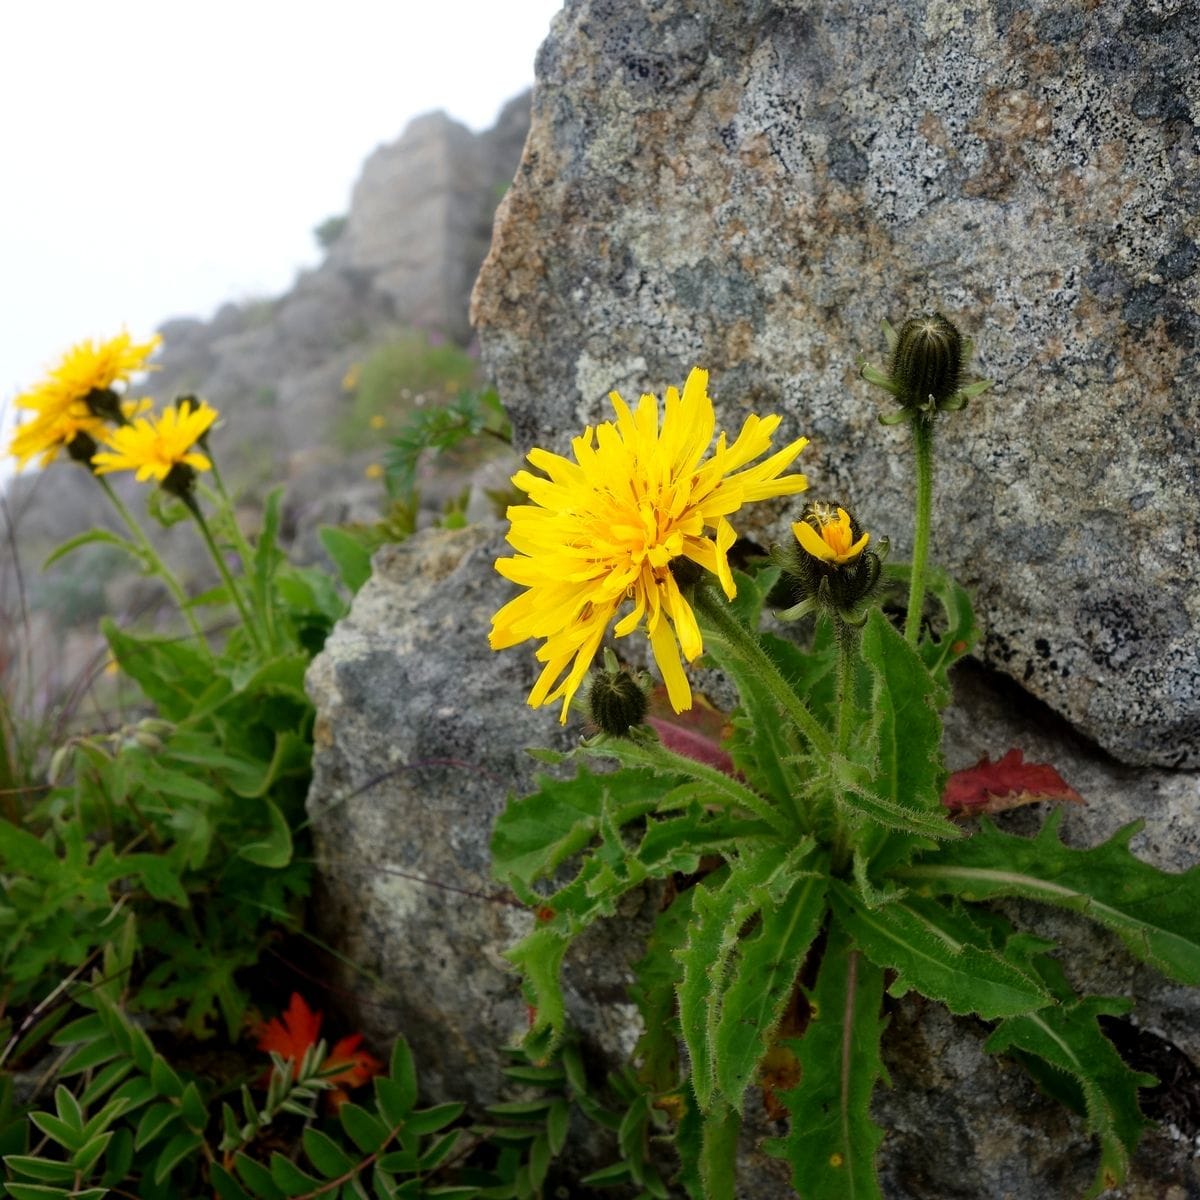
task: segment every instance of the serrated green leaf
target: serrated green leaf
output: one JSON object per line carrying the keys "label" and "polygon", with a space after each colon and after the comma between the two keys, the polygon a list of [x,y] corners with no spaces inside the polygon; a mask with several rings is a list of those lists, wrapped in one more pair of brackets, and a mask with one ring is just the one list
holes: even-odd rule
{"label": "serrated green leaf", "polygon": [[1101,1161],[1089,1198],[1124,1182],[1132,1153],[1147,1125],[1138,1104],[1137,1088],[1153,1086],[1155,1078],[1130,1070],[1097,1023],[1098,1015],[1123,1015],[1131,1005],[1124,999],[1084,997],[1076,1001],[1001,1021],[984,1047],[995,1053],[1018,1050],[1042,1060],[1074,1079],[1082,1091],[1089,1130],[1098,1136],[1101,1146]]}
{"label": "serrated green leaf", "polygon": [[961,835],[947,818],[940,799],[945,773],[940,750],[942,726],[937,710],[946,698],[945,689],[931,676],[916,650],[894,629],[880,610],[871,610],[861,636],[861,657],[872,679],[872,716],[867,739],[852,745],[851,754],[861,773],[841,768],[838,780],[848,790],[843,803],[850,813],[866,817],[883,827],[947,840]]}
{"label": "serrated green leaf", "polygon": [[356,1165],[355,1161],[327,1135],[311,1127],[303,1130],[302,1141],[305,1152],[313,1166],[325,1176],[330,1179],[345,1175],[352,1171]]}
{"label": "serrated green leaf", "polygon": [[831,927],[816,983],[809,993],[810,1018],[802,1038],[785,1040],[778,1052],[794,1055],[798,1085],[777,1095],[790,1114],[788,1134],[765,1145],[767,1152],[790,1162],[795,1186],[804,1200],[882,1200],[874,1158],[884,1133],[870,1117],[871,1098],[877,1081],[886,1077],[878,1049],[885,1024],[880,1014],[884,973],[865,958],[836,923]]}
{"label": "serrated green leaf", "polygon": [[575,778],[561,781],[538,776],[538,791],[521,798],[511,798],[496,823],[491,840],[492,865],[497,878],[519,889],[518,894],[531,901],[530,887],[536,879],[551,875],[562,863],[586,847],[600,831],[601,813],[607,804],[618,826],[653,811],[661,784],[651,771],[624,771],[601,777],[581,766]]}
{"label": "serrated green leaf", "polygon": [[888,993],[901,997],[910,989],[942,1002],[955,1014],[975,1013],[988,1020],[1032,1011],[1054,1002],[1052,997],[1032,974],[1021,969],[993,949],[988,938],[963,912],[954,912],[938,902],[911,896],[872,910],[849,888],[835,881],[831,894],[837,919],[875,965],[897,971]]}
{"label": "serrated green leaf", "polygon": [[744,856],[734,859],[719,876],[711,876],[695,886],[687,944],[675,954],[682,970],[678,983],[680,1029],[689,1053],[692,1085],[702,1109],[708,1110],[718,1086],[714,1043],[721,1009],[717,1000],[727,988],[726,972],[744,924],[765,905],[777,902],[793,884],[800,864],[812,848],[811,838],[790,849],[775,845],[749,849]]}
{"label": "serrated green leaf", "polygon": [[140,637],[125,634],[109,618],[101,621],[101,629],[122,671],[137,682],[142,691],[158,707],[159,715],[170,721],[181,721],[190,714],[194,695],[210,676],[212,665],[207,650],[184,640]]}
{"label": "serrated green leaf", "polygon": [[1132,856],[1128,842],[1141,828],[1140,821],[1126,826],[1104,843],[1082,851],[1064,846],[1057,834],[1063,811],[1052,811],[1041,830],[1033,839],[1005,833],[986,819],[973,837],[925,856],[919,863],[895,870],[895,877],[925,892],[955,895],[970,901],[1013,895],[1076,911],[1113,930],[1132,953],[1165,974],[1192,986],[1200,985],[1200,865],[1182,873],[1166,873]]}
{"label": "serrated green leaf", "polygon": [[713,1040],[717,1087],[730,1105],[741,1112],[744,1093],[771,1044],[771,1036],[792,993],[798,975],[810,947],[821,928],[826,911],[827,877],[815,875],[799,879],[778,905],[761,908],[759,929],[741,941],[726,989],[720,997],[720,1016]]}

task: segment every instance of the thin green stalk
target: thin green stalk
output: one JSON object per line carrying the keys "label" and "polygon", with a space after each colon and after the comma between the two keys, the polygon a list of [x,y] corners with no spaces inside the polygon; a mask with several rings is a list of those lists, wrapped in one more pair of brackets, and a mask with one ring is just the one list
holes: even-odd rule
{"label": "thin green stalk", "polygon": [[754,635],[745,629],[733,614],[723,596],[710,585],[702,583],[695,590],[696,609],[707,621],[710,633],[747,662],[769,690],[782,711],[790,717],[818,754],[828,757],[835,749],[833,740],[792,689]]}
{"label": "thin green stalk", "polygon": [[919,413],[911,422],[916,468],[916,519],[910,588],[905,628],[906,641],[915,646],[918,642],[923,611],[932,508],[933,458],[933,429],[932,420]]}
{"label": "thin green stalk", "polygon": [[202,512],[194,497],[188,496],[183,499],[196,520],[211,556],[242,619],[245,628],[259,654],[263,651],[260,635],[233,579]]}
{"label": "thin green stalk", "polygon": [[[253,577],[255,556],[237,521],[235,507],[223,481],[215,458],[209,451],[213,479],[221,502],[226,512],[235,546],[247,577]],[[262,594],[256,586],[254,592],[271,651],[277,650],[277,638],[273,607],[270,594]]]}
{"label": "thin green stalk", "polygon": [[211,658],[211,650],[206,637],[188,603],[188,599],[182,586],[174,574],[158,554],[145,532],[104,476],[96,475],[95,478],[135,539],[139,544],[145,557],[178,604],[181,614],[188,623],[193,633],[205,651]]}

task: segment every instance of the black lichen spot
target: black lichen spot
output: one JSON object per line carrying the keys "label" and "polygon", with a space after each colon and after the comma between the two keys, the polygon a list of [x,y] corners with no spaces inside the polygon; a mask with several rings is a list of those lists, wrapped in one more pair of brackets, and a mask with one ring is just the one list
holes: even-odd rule
{"label": "black lichen spot", "polygon": [[1034,645],[1035,649],[1041,658],[1046,659],[1050,657],[1050,647],[1048,642],[1044,637],[1040,637],[1035,640]]}
{"label": "black lichen spot", "polygon": [[1195,241],[1183,237],[1168,251],[1158,259],[1154,269],[1165,279],[1175,281],[1186,279],[1193,275],[1200,264],[1200,248]]}

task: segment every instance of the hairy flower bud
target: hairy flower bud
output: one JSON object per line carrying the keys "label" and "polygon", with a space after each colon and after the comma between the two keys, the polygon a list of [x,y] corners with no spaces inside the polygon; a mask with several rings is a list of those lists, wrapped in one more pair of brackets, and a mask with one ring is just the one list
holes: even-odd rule
{"label": "hairy flower bud", "polygon": [[616,737],[628,736],[632,728],[643,722],[648,706],[648,700],[645,689],[627,670],[618,667],[615,656],[611,651],[605,650],[605,669],[594,676],[588,692],[587,703],[591,719],[603,733]]}
{"label": "hairy flower bud", "polygon": [[863,378],[889,392],[901,405],[900,411],[878,418],[884,425],[909,420],[931,420],[936,413],[961,410],[969,400],[987,390],[992,381],[982,380],[964,386],[963,380],[972,349],[971,339],[964,339],[955,325],[939,312],[910,317],[897,333],[885,320],[883,327],[891,352],[889,371],[881,371],[860,357],[859,364]]}
{"label": "hairy flower bud", "polygon": [[897,396],[905,407],[928,410],[940,409],[958,392],[963,368],[962,339],[956,326],[939,313],[909,318],[901,328],[892,357],[890,375],[898,390]]}
{"label": "hairy flower bud", "polygon": [[859,620],[861,607],[870,597],[877,585],[881,569],[881,554],[867,548],[870,537],[847,510],[839,505],[813,501],[805,506],[800,519],[791,526],[796,539],[786,548],[775,547],[771,556],[783,573],[768,597],[768,605],[786,610],[781,616],[795,618],[816,610],[829,611],[855,623]]}

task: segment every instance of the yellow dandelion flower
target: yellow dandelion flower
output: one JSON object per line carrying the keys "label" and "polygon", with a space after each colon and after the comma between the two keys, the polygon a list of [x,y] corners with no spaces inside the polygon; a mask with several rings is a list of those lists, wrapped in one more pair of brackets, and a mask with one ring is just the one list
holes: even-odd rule
{"label": "yellow dandelion flower", "polygon": [[386,427],[387,422],[385,417],[380,414],[376,414],[370,417],[369,424],[371,429],[376,430],[381,430]]}
{"label": "yellow dandelion flower", "polygon": [[354,363],[348,368],[343,377],[341,384],[342,391],[347,393],[355,391],[359,384],[361,376],[361,367],[359,363]]}
{"label": "yellow dandelion flower", "polygon": [[865,532],[855,541],[851,517],[843,507],[824,504],[814,504],[810,506],[805,519],[793,524],[792,529],[797,540],[806,552],[823,562],[840,565],[853,561],[859,556],[868,543],[870,535]]}
{"label": "yellow dandelion flower", "polygon": [[61,408],[47,407],[46,411],[20,425],[10,443],[9,453],[18,459],[18,469],[22,469],[32,457],[40,456],[39,466],[45,466],[54,461],[60,452],[80,439],[80,448],[94,450],[97,442],[108,431],[103,419],[92,414],[85,404],[79,402]]}
{"label": "yellow dandelion flower", "polygon": [[691,691],[679,655],[692,662],[704,649],[698,624],[671,571],[672,560],[683,557],[716,574],[730,600],[737,594],[726,554],[737,537],[727,518],[747,502],[802,492],[808,484],[803,474],[781,475],[808,442],[801,437],[756,465],[746,466],[768,450],[780,417],[749,415],[732,446],[721,433],[708,459],[716,422],[705,370],[693,368],[682,391],[668,388],[662,415],[657,397],[644,394],[633,412],[616,392],[609,394],[617,417],[572,440],[574,461],[535,447],[527,457],[548,479],[520,470],[512,481],[533,503],[508,508],[509,540],[518,555],[496,560],[496,571],[526,589],[495,614],[488,641],[497,650],[534,638],[546,639],[536,656],[545,666],[527,701],[533,708],[562,699],[562,723],[608,628],[624,604],[631,607],[615,624],[615,636],[625,636],[644,623],[675,712],[691,707]]}
{"label": "yellow dandelion flower", "polygon": [[123,470],[135,470],[138,483],[153,478],[162,484],[175,467],[182,465],[197,471],[211,469],[211,462],[204,454],[192,449],[218,418],[218,412],[202,401],[193,405],[169,407],[156,417],[138,417],[129,424],[108,432],[104,440],[111,450],[98,453],[92,459],[97,475]]}
{"label": "yellow dandelion flower", "polygon": [[15,399],[16,406],[34,414],[18,428],[8,450],[18,460],[18,469],[22,469],[32,457],[41,455],[39,466],[46,466],[81,432],[94,438],[103,431],[102,419],[106,417],[117,419],[115,385],[126,384],[133,373],[147,368],[146,360],[162,342],[157,334],[145,343],[135,344],[127,332],[105,342],[83,341],[70,348],[42,381]]}
{"label": "yellow dandelion flower", "polygon": [[384,470],[381,464],[377,463],[371,463],[365,467],[364,473],[365,477],[370,480],[374,480],[382,478],[384,474]]}

